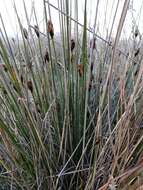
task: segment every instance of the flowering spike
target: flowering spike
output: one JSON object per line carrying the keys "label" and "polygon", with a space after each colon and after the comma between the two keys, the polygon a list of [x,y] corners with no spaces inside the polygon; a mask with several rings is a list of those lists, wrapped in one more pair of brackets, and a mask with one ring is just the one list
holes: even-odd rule
{"label": "flowering spike", "polygon": [[50,35],[53,40],[54,33],[54,30],[52,22],[49,20],[48,23],[48,32]]}

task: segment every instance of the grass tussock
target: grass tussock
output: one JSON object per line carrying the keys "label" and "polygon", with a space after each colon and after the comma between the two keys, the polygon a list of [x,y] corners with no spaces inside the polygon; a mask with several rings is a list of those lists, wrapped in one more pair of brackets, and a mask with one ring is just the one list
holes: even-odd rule
{"label": "grass tussock", "polygon": [[[59,15],[60,26],[60,42],[58,42],[55,32],[56,26],[52,22],[50,11],[52,5],[47,1],[43,1],[44,12],[45,34],[40,29],[37,19],[35,9],[35,25],[32,26],[29,20],[25,3],[23,2],[28,29],[24,28],[17,12],[16,4],[14,4],[15,13],[18,21],[22,40],[9,40],[2,16],[1,21],[3,27],[0,38],[0,54],[2,62],[0,66],[0,188],[5,189],[13,189],[66,190],[85,189],[83,190],[132,189],[139,189],[143,184],[142,173],[143,175],[143,101],[143,71],[141,43],[138,43],[138,38],[141,38],[139,30],[135,27],[132,34],[132,45],[127,53],[124,52],[119,49],[120,39],[123,27],[127,15],[129,4],[129,0],[125,1],[123,7],[117,30],[116,36],[111,43],[111,35],[105,40],[96,34],[97,19],[100,1],[97,0],[94,28],[91,32],[87,25],[87,1],[85,0],[84,15],[84,25],[78,23],[78,16],[76,12],[74,19],[69,16],[72,12],[70,1],[59,1],[57,10]],[[74,26],[74,38],[72,32],[72,26]],[[97,42],[102,39],[102,43]]]}

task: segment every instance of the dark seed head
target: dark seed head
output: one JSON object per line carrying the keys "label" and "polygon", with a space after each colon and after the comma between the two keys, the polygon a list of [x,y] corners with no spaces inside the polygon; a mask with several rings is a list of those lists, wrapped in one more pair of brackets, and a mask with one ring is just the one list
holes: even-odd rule
{"label": "dark seed head", "polygon": [[135,77],[138,73],[140,71],[137,69],[134,74]]}
{"label": "dark seed head", "polygon": [[33,86],[32,81],[27,81],[27,85],[28,89],[32,92],[30,93],[33,93]]}
{"label": "dark seed head", "polygon": [[22,75],[21,74],[20,78],[22,85],[24,82],[24,80]]}
{"label": "dark seed head", "polygon": [[4,95],[7,95],[7,93],[6,89],[2,86],[1,88],[0,86],[0,92],[3,92]]}
{"label": "dark seed head", "polygon": [[72,38],[71,43],[71,51],[73,51],[75,47],[75,42]]}
{"label": "dark seed head", "polygon": [[135,53],[134,52],[134,57],[135,57],[139,54],[140,50],[139,47]]}
{"label": "dark seed head", "polygon": [[3,64],[4,71],[7,72],[8,70],[5,64]]}
{"label": "dark seed head", "polygon": [[101,141],[101,137],[97,137],[95,141],[95,143],[96,145],[100,143]]}
{"label": "dark seed head", "polygon": [[90,82],[89,85],[88,89],[90,93],[92,86],[92,82]]}
{"label": "dark seed head", "polygon": [[39,27],[36,25],[35,24],[34,28],[35,33],[39,39],[40,36]]}
{"label": "dark seed head", "polygon": [[91,73],[93,71],[94,63],[92,61],[91,66],[90,70],[91,68]]}
{"label": "dark seed head", "polygon": [[136,38],[139,34],[139,31],[136,27],[135,33],[134,34]]}
{"label": "dark seed head", "polygon": [[44,63],[49,62],[49,55],[48,51],[46,51],[44,57]]}
{"label": "dark seed head", "polygon": [[17,88],[14,84],[13,86],[13,89],[17,92],[18,92]]}
{"label": "dark seed head", "polygon": [[83,64],[79,64],[78,66],[78,70],[80,77],[82,77],[84,69]]}
{"label": "dark seed head", "polygon": [[53,40],[54,34],[54,30],[53,25],[51,21],[48,21],[48,32],[50,35]]}
{"label": "dark seed head", "polygon": [[117,77],[117,81],[120,81],[120,77]]}
{"label": "dark seed head", "polygon": [[90,48],[95,49],[96,47],[96,39],[95,38],[91,40],[90,43]]}
{"label": "dark seed head", "polygon": [[4,88],[3,92],[6,96],[7,94],[7,92]]}
{"label": "dark seed head", "polygon": [[38,113],[41,113],[40,108],[40,106],[37,102],[35,105]]}

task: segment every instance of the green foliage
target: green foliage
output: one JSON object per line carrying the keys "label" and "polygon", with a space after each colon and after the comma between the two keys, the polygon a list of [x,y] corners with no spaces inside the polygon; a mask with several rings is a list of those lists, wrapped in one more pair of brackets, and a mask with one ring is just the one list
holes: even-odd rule
{"label": "green foliage", "polygon": [[[59,9],[60,27],[60,31],[61,42],[57,44],[52,21],[50,13],[50,3],[43,1],[45,16],[45,23],[47,33],[43,35],[39,30],[36,14],[35,15],[36,24],[32,29],[28,16],[25,3],[24,8],[28,26],[28,31],[23,27],[15,5],[14,7],[17,17],[21,33],[22,42],[18,42],[13,49],[5,29],[0,41],[0,53],[3,63],[0,68],[0,182],[0,188],[7,189],[56,189],[68,190],[77,189],[98,189],[102,187],[108,188],[109,186],[115,188],[126,187],[125,180],[129,185],[137,177],[142,175],[141,165],[138,164],[142,156],[143,131],[142,130],[143,121],[142,96],[143,91],[142,78],[142,56],[138,63],[137,72],[132,60],[118,55],[116,48],[121,34],[122,26],[126,16],[126,11],[127,3],[124,6],[118,29],[115,46],[111,47],[93,41],[91,46],[88,37],[89,31],[87,28],[87,1],[85,0],[84,21],[82,29],[82,39],[77,25],[74,39],[71,39],[71,29],[72,21],[69,15],[72,13],[69,1],[60,1],[61,12]],[[33,38],[33,33],[36,25],[36,34]],[[8,46],[12,51],[12,55],[9,54]],[[135,172],[138,167],[140,172]],[[17,51],[16,55],[14,52],[15,48]],[[104,50],[100,46],[104,45]],[[117,57],[120,61],[116,61]],[[131,168],[128,173],[128,168]]]}

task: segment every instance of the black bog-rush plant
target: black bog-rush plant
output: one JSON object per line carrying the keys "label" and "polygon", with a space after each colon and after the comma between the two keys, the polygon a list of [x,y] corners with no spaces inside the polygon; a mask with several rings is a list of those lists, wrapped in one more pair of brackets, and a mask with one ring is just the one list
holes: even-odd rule
{"label": "black bog-rush plant", "polygon": [[[94,21],[94,25],[92,30],[88,28],[87,0],[85,0],[84,7],[84,19],[83,24],[79,23],[78,18],[78,1],[62,0],[58,0],[58,7],[56,7],[48,1],[43,0],[45,32],[44,33],[40,27],[35,8],[32,8],[34,25],[29,18],[24,0],[23,1],[27,30],[23,25],[17,11],[17,6],[14,2],[13,5],[21,33],[18,36],[14,44],[8,36],[2,15],[0,17],[2,27],[0,31],[0,55],[2,62],[0,66],[0,189],[45,190],[95,190],[120,189],[124,190],[131,189],[137,190],[143,183],[143,95],[143,77],[142,48],[138,47],[136,51],[130,47],[127,55],[119,49],[120,39],[121,34],[128,10],[129,4],[129,0],[124,0],[123,8],[115,37],[111,43],[96,34],[97,28],[97,18],[99,11],[100,0],[96,1]],[[59,25],[55,25],[52,20],[51,10],[54,8],[57,12],[59,17]],[[58,26],[60,33],[58,37],[55,32]],[[119,3],[118,1],[114,18],[119,8]],[[138,35],[136,31],[134,39],[135,44]],[[73,4],[76,8],[76,11],[73,10]],[[70,16],[75,14],[75,19]],[[115,23],[115,18],[112,24],[112,27]],[[110,32],[109,40],[112,32]]]}

